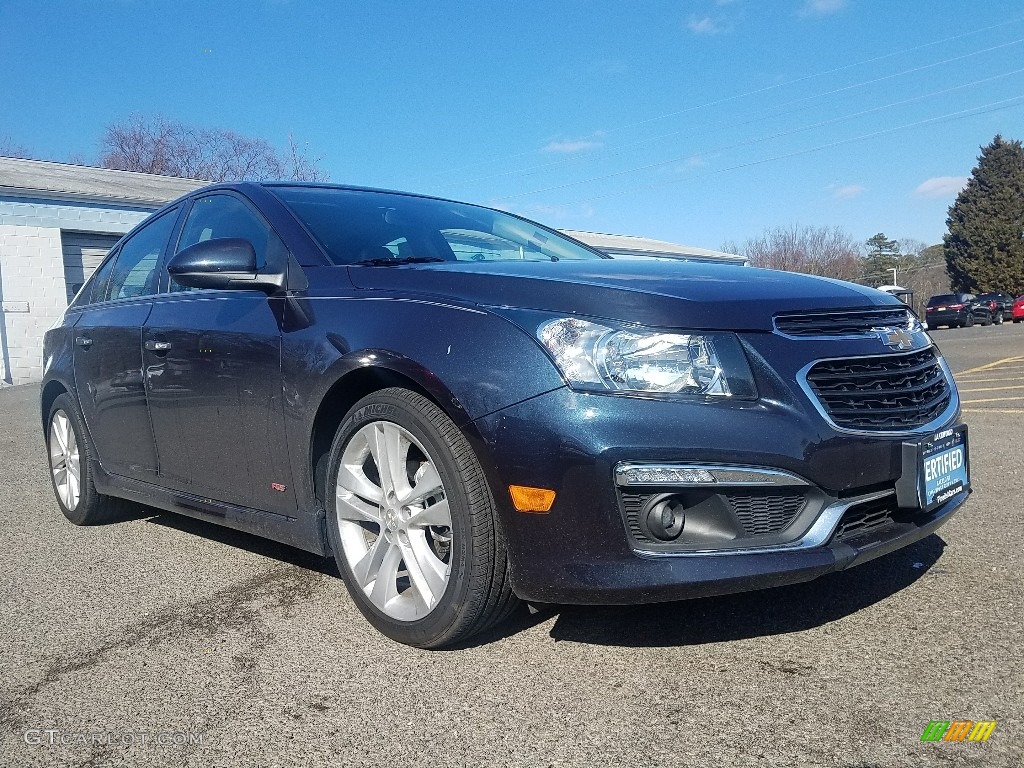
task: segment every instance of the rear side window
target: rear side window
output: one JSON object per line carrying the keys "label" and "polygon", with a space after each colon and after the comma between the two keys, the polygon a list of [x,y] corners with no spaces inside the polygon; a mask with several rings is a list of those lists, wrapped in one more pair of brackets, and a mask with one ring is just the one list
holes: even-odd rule
{"label": "rear side window", "polygon": [[109,277],[116,259],[116,253],[103,262],[95,271],[87,282],[85,288],[77,298],[77,305],[84,305],[104,301]]}
{"label": "rear side window", "polygon": [[158,272],[157,268],[160,257],[168,241],[176,219],[176,208],[148,223],[123,244],[114,261],[104,295],[107,300],[138,297],[155,294],[158,286]]}

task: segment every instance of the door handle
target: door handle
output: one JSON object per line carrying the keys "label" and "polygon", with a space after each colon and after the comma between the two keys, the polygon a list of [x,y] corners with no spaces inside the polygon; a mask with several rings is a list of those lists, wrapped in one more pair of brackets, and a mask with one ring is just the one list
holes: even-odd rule
{"label": "door handle", "polygon": [[156,352],[167,352],[171,347],[171,343],[166,341],[148,340],[144,342],[144,350]]}
{"label": "door handle", "polygon": [[87,348],[93,344],[92,339],[84,336],[80,336],[75,338],[75,344],[80,347]]}

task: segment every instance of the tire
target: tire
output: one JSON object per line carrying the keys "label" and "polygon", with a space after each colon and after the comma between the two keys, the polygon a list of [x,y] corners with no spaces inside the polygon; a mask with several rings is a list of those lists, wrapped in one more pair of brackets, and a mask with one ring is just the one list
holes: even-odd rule
{"label": "tire", "polygon": [[1021,322],[1021,319],[1015,318],[1011,321],[1015,324]]}
{"label": "tire", "polygon": [[109,522],[123,515],[128,505],[125,500],[101,494],[95,488],[92,473],[92,462],[96,457],[76,402],[68,393],[56,397],[48,415],[46,441],[51,481],[58,505],[66,518],[76,525],[96,525]]}
{"label": "tire", "polygon": [[999,311],[994,317],[994,324],[999,325],[1003,324],[1004,320],[1003,313]]}
{"label": "tire", "polygon": [[974,318],[973,313],[968,315],[967,320],[963,323],[962,327],[973,327],[975,322]]}
{"label": "tire", "polygon": [[[421,648],[440,648],[460,642],[505,618],[518,604],[510,585],[508,557],[492,495],[474,451],[453,422],[432,401],[407,389],[389,388],[364,397],[349,412],[338,429],[330,453],[326,491],[327,529],[337,566],[357,607],[377,630],[396,641]],[[377,457],[382,453],[394,457],[382,473]]]}

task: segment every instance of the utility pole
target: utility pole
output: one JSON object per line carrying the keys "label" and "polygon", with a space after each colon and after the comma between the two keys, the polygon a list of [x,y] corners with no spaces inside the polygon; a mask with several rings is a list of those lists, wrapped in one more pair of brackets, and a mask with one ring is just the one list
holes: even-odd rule
{"label": "utility pole", "polygon": [[894,266],[891,270],[893,274],[893,280],[892,284],[894,285],[898,285],[897,280],[897,268]]}

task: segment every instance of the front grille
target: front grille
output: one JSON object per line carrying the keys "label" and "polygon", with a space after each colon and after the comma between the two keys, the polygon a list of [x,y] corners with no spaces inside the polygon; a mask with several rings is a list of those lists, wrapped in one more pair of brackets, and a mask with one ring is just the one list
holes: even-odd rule
{"label": "front grille", "polygon": [[886,307],[884,308],[860,309],[781,314],[776,316],[774,320],[777,331],[790,336],[803,337],[843,337],[876,335],[873,330],[879,328],[907,328],[912,322],[912,316],[906,307]]}
{"label": "front grille", "polygon": [[848,510],[840,520],[833,537],[833,542],[838,542],[872,531],[886,527],[895,522],[893,516],[896,511],[895,504],[895,496],[890,496],[863,504]]}
{"label": "front grille", "polygon": [[932,347],[917,352],[826,361],[814,365],[805,376],[808,385],[834,423],[839,427],[864,430],[899,431],[920,427],[936,419],[948,406],[952,397],[952,391]]}
{"label": "front grille", "polygon": [[[750,490],[738,490],[721,494],[741,527],[738,538],[772,535],[781,531],[793,520],[804,506],[805,498],[803,494],[790,491]],[[644,533],[639,521],[641,512],[646,503],[654,496],[663,496],[664,492],[652,493],[619,491],[628,530],[633,539],[642,543],[651,543],[651,539]]]}

